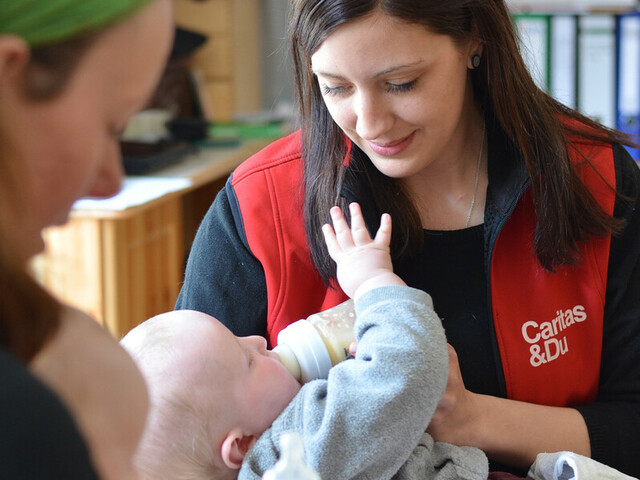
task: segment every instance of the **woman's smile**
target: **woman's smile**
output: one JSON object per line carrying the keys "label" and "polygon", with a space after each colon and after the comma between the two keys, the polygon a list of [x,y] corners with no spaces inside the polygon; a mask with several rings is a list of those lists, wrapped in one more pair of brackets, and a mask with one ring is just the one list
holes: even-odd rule
{"label": "woman's smile", "polygon": [[399,154],[408,148],[412,142],[414,138],[415,131],[409,135],[403,138],[389,142],[385,143],[380,143],[369,141],[369,146],[376,154],[389,157],[394,156]]}

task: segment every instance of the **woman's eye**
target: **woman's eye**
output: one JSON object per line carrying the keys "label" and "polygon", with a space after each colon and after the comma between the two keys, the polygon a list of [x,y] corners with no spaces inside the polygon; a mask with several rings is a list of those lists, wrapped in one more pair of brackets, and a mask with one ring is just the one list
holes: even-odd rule
{"label": "woman's eye", "polygon": [[400,84],[388,83],[387,86],[387,91],[394,93],[400,93],[407,92],[413,89],[416,85],[419,80],[415,79],[409,82]]}
{"label": "woman's eye", "polygon": [[321,87],[322,93],[324,96],[328,96],[344,94],[346,90],[346,87],[339,86],[335,87],[331,87],[325,84],[322,84]]}

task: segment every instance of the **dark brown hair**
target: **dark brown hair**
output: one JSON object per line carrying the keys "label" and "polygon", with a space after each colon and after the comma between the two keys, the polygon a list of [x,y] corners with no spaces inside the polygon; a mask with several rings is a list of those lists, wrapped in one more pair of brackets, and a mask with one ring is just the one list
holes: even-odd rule
{"label": "dark brown hair", "polygon": [[[37,283],[27,271],[25,263],[27,259],[22,247],[19,229],[15,228],[15,214],[23,192],[30,188],[18,162],[10,156],[3,141],[3,132],[0,131],[0,222],[0,346],[25,361],[29,361],[55,333],[59,325],[61,308],[59,302]],[[47,101],[55,98],[62,93],[79,61],[96,36],[89,36],[70,40],[57,45],[40,47],[32,50],[25,72],[24,96],[34,101]]]}
{"label": "dark brown hair", "polygon": [[[395,222],[391,250],[395,259],[417,252],[422,245],[423,231],[418,212],[398,182],[380,173],[361,150],[354,145],[351,166],[346,169],[341,167],[345,149],[344,134],[331,118],[311,69],[311,56],[338,26],[377,11],[413,24],[421,24],[436,33],[447,35],[460,46],[471,39],[479,39],[483,46],[482,62],[479,68],[469,71],[476,99],[485,115],[494,119],[512,142],[522,152],[531,180],[531,190],[537,218],[534,245],[539,262],[551,272],[560,265],[577,263],[579,245],[594,235],[602,235],[620,230],[621,222],[608,215],[594,199],[571,166],[569,151],[575,147],[569,138],[603,142],[631,144],[630,140],[621,133],[608,129],[559,103],[536,86],[521,57],[510,14],[503,0],[291,0],[289,32],[294,67],[296,92],[303,135],[305,204],[305,227],[314,261],[325,283],[335,277],[335,266],[326,252],[321,231],[322,224],[328,221],[327,212],[336,202],[336,193],[343,181],[369,184],[377,210],[389,212]],[[345,199],[339,199],[338,203],[348,216]],[[574,119],[572,127],[562,119]]]}

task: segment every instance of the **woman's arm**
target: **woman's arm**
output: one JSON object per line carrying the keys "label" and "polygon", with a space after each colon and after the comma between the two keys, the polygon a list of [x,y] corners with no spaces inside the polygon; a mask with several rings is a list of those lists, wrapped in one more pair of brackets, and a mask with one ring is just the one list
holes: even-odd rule
{"label": "woman's arm", "polygon": [[465,389],[454,349],[449,345],[450,361],[450,370],[447,389],[427,430],[436,440],[455,444],[476,446],[484,451],[491,460],[526,470],[533,462],[538,453],[568,450],[590,457],[589,435],[582,415],[576,409],[544,406],[473,393]]}
{"label": "woman's arm", "polygon": [[626,219],[627,225],[622,234],[612,238],[607,280],[606,298],[604,316],[602,357],[598,395],[596,402],[590,405],[576,407],[584,417],[590,436],[592,458],[636,477],[640,477],[640,456],[634,454],[628,445],[640,445],[640,219],[640,169],[623,147],[614,147],[614,159],[616,163],[616,183],[619,194],[614,211],[616,217]]}

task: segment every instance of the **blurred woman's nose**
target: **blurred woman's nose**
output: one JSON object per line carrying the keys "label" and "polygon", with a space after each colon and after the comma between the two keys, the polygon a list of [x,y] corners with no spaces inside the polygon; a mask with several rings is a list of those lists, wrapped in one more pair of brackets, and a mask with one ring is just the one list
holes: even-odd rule
{"label": "blurred woman's nose", "polygon": [[354,103],[354,107],[356,118],[356,132],[358,136],[366,140],[375,140],[381,138],[391,127],[393,122],[393,118],[391,113],[383,101],[375,95],[362,92],[355,96]]}
{"label": "blurred woman's nose", "polygon": [[109,197],[118,193],[121,189],[124,171],[120,152],[118,148],[117,152],[113,152],[101,165],[94,182],[87,195],[93,197]]}

